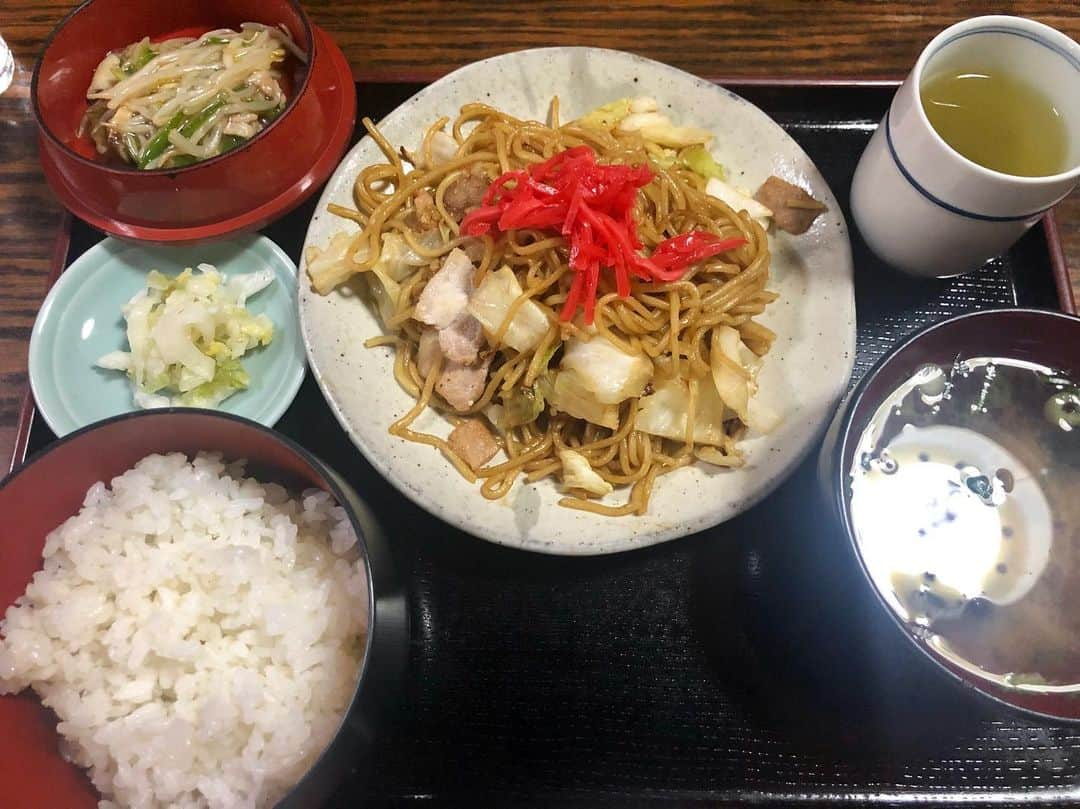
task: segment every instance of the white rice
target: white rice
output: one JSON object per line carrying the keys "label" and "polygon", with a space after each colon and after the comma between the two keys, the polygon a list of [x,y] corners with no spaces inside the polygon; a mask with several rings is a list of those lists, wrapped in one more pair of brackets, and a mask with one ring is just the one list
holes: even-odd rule
{"label": "white rice", "polygon": [[354,689],[367,625],[366,579],[349,520],[328,493],[313,490],[293,499],[282,487],[242,477],[242,465],[226,466],[218,456],[201,454],[193,462],[176,454],[149,456],[107,486],[99,481],[88,491],[81,511],[47,536],[44,566],[0,624],[0,695],[32,687],[58,716],[64,756],[86,768],[104,799],[100,807],[259,807],[271,805],[299,780],[332,738]]}

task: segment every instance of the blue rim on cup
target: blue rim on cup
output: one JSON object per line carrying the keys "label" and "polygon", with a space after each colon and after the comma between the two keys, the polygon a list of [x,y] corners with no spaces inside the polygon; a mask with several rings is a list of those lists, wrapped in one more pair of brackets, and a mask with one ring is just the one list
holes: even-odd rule
{"label": "blue rim on cup", "polygon": [[297,288],[297,268],[285,252],[267,237],[254,235],[199,246],[164,246],[138,245],[108,238],[90,248],[62,274],[44,300],[32,330],[29,353],[30,384],[39,412],[58,437],[87,425],[118,414],[137,410],[126,374],[96,368],[95,361],[109,351],[128,349],[121,308],[145,283],[145,275],[153,268],[171,276],[200,263],[210,263],[229,276],[271,268],[276,281],[248,301],[249,312],[267,314],[275,325],[272,343],[248,353],[241,361],[251,378],[249,387],[230,396],[215,408],[272,427],[283,414],[299,390],[307,365],[295,315]]}
{"label": "blue rim on cup", "polygon": [[[1036,21],[1011,16],[993,15],[968,19],[943,30],[926,46],[889,108],[859,162],[852,184],[852,211],[860,233],[871,249],[892,266],[915,275],[945,277],[968,272],[1009,247],[1048,210],[1070,193],[1080,179],[1080,45],[1065,35]],[[944,58],[972,70],[1008,70],[1047,92],[1071,133],[1067,169],[1052,175],[1034,177],[1010,175],[984,167],[955,151],[933,128],[922,105],[919,91],[924,79]]]}

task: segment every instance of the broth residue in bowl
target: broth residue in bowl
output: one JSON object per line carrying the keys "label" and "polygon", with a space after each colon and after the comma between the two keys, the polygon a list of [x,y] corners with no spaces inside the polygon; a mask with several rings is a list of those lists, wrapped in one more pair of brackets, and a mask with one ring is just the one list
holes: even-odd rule
{"label": "broth residue in bowl", "polygon": [[851,518],[862,558],[877,588],[914,633],[938,653],[971,673],[1013,687],[1061,690],[1080,686],[1080,483],[1080,392],[1074,380],[1062,372],[1015,359],[979,357],[955,361],[950,369],[926,364],[895,390],[877,409],[861,436],[850,467]]}

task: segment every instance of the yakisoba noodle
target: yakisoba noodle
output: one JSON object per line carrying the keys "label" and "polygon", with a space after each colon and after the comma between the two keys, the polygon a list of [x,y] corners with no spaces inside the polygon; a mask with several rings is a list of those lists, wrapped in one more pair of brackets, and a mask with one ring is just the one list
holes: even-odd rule
{"label": "yakisoba noodle", "polygon": [[[490,500],[506,495],[516,479],[558,478],[567,490],[561,505],[612,516],[644,513],[657,477],[697,460],[733,468],[743,463],[737,443],[747,430],[746,420],[725,404],[720,430],[712,430],[704,443],[698,436],[704,401],[713,402],[721,379],[738,379],[753,395],[757,358],[767,354],[775,333],[754,320],[777,295],[767,289],[770,256],[766,232],[758,222],[705,192],[707,180],[680,161],[681,151],[637,133],[579,122],[559,124],[557,100],[552,105],[552,125],[520,120],[480,102],[464,106],[455,120],[439,119],[426,131],[415,154],[389,143],[367,118],[363,122],[386,159],[361,170],[352,191],[357,211],[331,205],[331,211],[360,225],[336,265],[316,269],[319,250],[307,257],[314,286],[323,293],[353,276],[368,278],[370,288],[379,292],[378,269],[387,235],[398,233],[413,254],[426,263],[401,280],[394,305],[381,311],[388,334],[367,343],[395,347],[394,377],[417,403],[389,428],[392,435],[437,447]],[[723,238],[741,237],[745,244],[692,265],[680,279],[667,282],[632,280],[629,297],[620,297],[610,272],[600,272],[593,326],[559,320],[576,272],[570,268],[568,241],[557,229],[518,229],[472,237],[461,234],[460,213],[447,206],[447,194],[459,178],[481,175],[485,184],[505,173],[535,165],[581,144],[592,147],[600,164],[649,165],[656,176],[638,191],[633,213],[645,257],[667,238],[697,230]],[[447,255],[463,246],[475,257],[473,283],[480,288],[488,275],[509,266],[523,291],[510,306],[498,328],[486,329],[482,357],[492,357],[482,393],[467,407],[456,409],[435,392],[446,357],[422,375],[417,357],[424,325],[415,318],[417,301]],[[617,418],[606,426],[571,415],[552,401],[567,341],[602,338],[627,355],[648,358],[653,374],[641,392],[617,404]],[[456,425],[469,418],[486,417],[502,455],[475,469],[444,438],[412,429],[415,419],[430,406]],[[570,480],[566,450],[575,451],[604,482],[630,491],[621,504],[601,502]],[[545,334],[529,350],[519,351],[504,343],[508,330],[528,302],[538,305],[549,323]],[[545,396],[543,411],[529,423],[499,427],[498,411],[519,396]],[[653,424],[656,407],[645,404],[661,392],[685,403],[684,413],[673,412],[678,434],[666,436]],[[726,326],[738,337],[748,360],[720,349],[718,339]],[[434,205],[420,205],[425,191]]]}

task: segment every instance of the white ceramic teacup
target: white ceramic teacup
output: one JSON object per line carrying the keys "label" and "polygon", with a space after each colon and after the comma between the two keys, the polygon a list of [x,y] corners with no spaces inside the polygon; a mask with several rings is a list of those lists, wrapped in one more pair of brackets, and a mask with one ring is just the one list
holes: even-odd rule
{"label": "white ceramic teacup", "polygon": [[[968,19],[943,30],[924,49],[863,154],[855,172],[851,195],[852,212],[861,235],[876,254],[900,270],[923,276],[946,277],[969,271],[1006,249],[1077,185],[1080,175],[1080,45],[1063,34],[1041,23],[1021,18],[995,15]],[[921,103],[920,88],[924,78],[953,67],[974,72],[1002,70],[1043,90],[1061,115],[1068,134],[1066,170],[1050,176],[1031,177],[1009,175],[983,167],[957,153],[933,130]]]}

